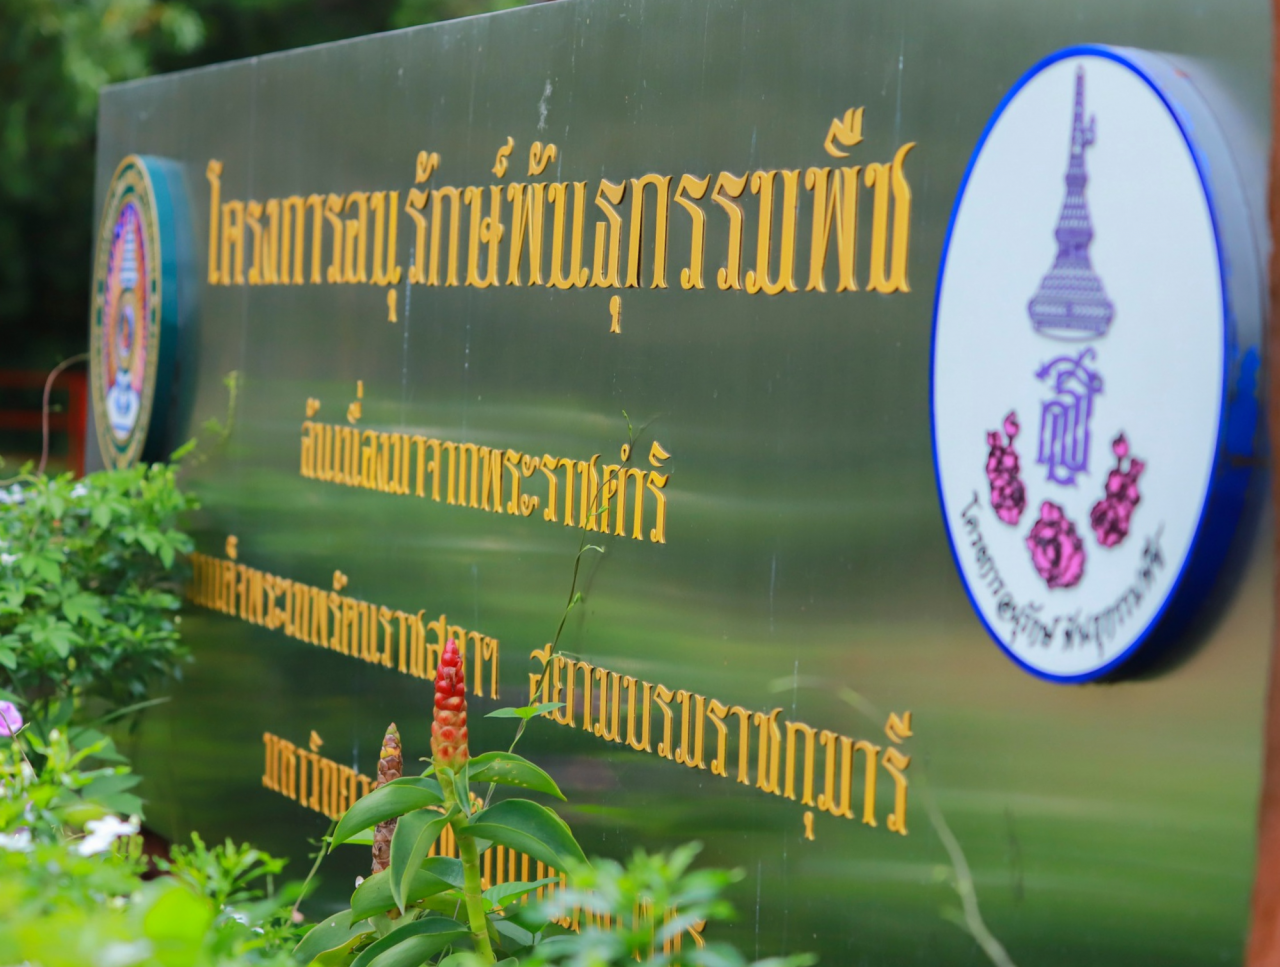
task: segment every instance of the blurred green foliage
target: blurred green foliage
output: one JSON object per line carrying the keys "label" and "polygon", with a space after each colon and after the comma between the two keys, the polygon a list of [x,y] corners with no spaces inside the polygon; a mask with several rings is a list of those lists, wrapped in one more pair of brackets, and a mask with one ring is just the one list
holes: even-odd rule
{"label": "blurred green foliage", "polygon": [[5,366],[46,368],[86,347],[91,253],[98,214],[92,210],[97,93],[104,84],[175,70],[520,5],[521,0],[115,0],[0,0],[0,320],[6,340]]}
{"label": "blurred green foliage", "polygon": [[286,861],[272,856],[247,844],[236,845],[229,837],[221,846],[208,847],[198,833],[192,831],[192,846],[174,845],[168,859],[158,858],[156,862],[158,867],[213,900],[220,908],[263,899],[266,894],[257,886],[257,881],[271,878],[282,871]]}
{"label": "blurred green foliage", "polygon": [[58,711],[72,708],[112,712],[147,699],[148,687],[175,674],[186,657],[177,629],[184,555],[192,549],[191,539],[177,527],[178,517],[195,503],[177,488],[174,466],[160,464],[92,474],[77,483],[69,475],[28,477],[0,493],[0,502],[6,505],[0,516],[0,682],[20,699],[37,722],[58,722]]}
{"label": "blurred green foliage", "polygon": [[[269,876],[283,864],[264,854],[228,843],[208,851],[201,842],[175,856],[171,875],[147,882],[136,818],[127,822],[114,814],[115,804],[98,796],[105,778],[129,775],[127,767],[90,768],[103,747],[92,745],[77,749],[64,732],[54,729],[46,741],[21,733],[16,738],[0,737],[0,963],[52,967],[250,967],[254,965],[289,967],[293,962],[287,953],[299,934],[288,905],[298,886],[274,894]],[[268,879],[265,892],[256,880]]]}

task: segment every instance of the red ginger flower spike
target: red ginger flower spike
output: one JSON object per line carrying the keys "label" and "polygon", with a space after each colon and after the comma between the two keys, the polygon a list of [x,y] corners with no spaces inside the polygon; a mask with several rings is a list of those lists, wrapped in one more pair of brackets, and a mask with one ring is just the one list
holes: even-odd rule
{"label": "red ginger flower spike", "polygon": [[[373,788],[379,788],[403,775],[403,763],[400,736],[396,726],[393,722],[388,728],[381,750],[377,770],[378,777]],[[372,873],[376,874],[387,868],[389,864],[390,843],[398,820],[394,818],[377,824],[374,835]]]}
{"label": "red ginger flower spike", "polygon": [[460,652],[454,639],[450,639],[446,642],[437,670],[435,688],[434,713],[432,728],[432,753],[437,768],[444,767],[457,770],[469,759],[464,668]]}

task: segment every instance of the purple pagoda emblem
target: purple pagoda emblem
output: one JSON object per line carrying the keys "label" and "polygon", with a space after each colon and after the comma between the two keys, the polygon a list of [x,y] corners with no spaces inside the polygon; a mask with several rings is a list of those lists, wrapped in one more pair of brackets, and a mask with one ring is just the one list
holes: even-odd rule
{"label": "purple pagoda emblem", "polygon": [[[1068,341],[1092,340],[1106,335],[1115,312],[1090,261],[1089,250],[1094,235],[1085,195],[1087,180],[1084,151],[1096,142],[1096,119],[1085,119],[1083,68],[1076,75],[1071,147],[1066,176],[1066,194],[1055,232],[1059,252],[1027,307],[1036,332],[1049,338]],[[1043,404],[1037,463],[1046,466],[1048,481],[1073,487],[1078,473],[1088,473],[1093,398],[1102,392],[1103,380],[1093,367],[1096,351],[1087,349],[1077,355],[1062,355],[1042,365],[1035,376],[1049,384],[1055,395]]]}
{"label": "purple pagoda emblem", "polygon": [[1085,195],[1088,178],[1085,165],[1085,150],[1096,141],[1095,118],[1085,121],[1084,96],[1084,70],[1079,68],[1076,75],[1074,110],[1070,155],[1065,179],[1066,194],[1055,232],[1058,250],[1054,263],[1028,304],[1028,310],[1036,331],[1051,338],[1072,341],[1087,340],[1106,335],[1115,311],[1090,261],[1089,250],[1094,235]]}

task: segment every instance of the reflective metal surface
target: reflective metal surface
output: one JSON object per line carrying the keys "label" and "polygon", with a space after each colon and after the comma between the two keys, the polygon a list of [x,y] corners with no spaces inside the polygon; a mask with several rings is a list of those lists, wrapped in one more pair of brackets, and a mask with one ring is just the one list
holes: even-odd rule
{"label": "reflective metal surface", "polygon": [[[734,744],[727,778],[583,730],[536,719],[521,750],[548,766],[571,799],[565,812],[591,855],[702,839],[705,862],[744,868],[731,937],[751,955],[814,949],[826,964],[985,964],[984,930],[1020,965],[1187,965],[1240,960],[1252,874],[1264,685],[1272,610],[1268,515],[1249,515],[1215,597],[1172,660],[1128,680],[1073,688],[1040,682],[1014,666],[984,633],[957,579],[939,513],[929,440],[929,343],[939,254],[959,179],[991,112],[1024,70],[1048,52],[1078,41],[1119,44],[1193,57],[1239,113],[1242,169],[1260,168],[1266,134],[1269,16],[1262,0],[1030,4],[1019,2],[561,2],[120,86],[103,93],[98,153],[99,197],[121,156],[144,152],[185,165],[200,272],[207,263],[210,158],[221,161],[224,199],[384,190],[411,191],[418,151],[440,152],[430,185],[492,185],[496,150],[513,137],[510,181],[523,181],[531,141],[557,144],[545,181],[598,180],[839,165],[821,146],[830,124],[852,106],[866,108],[856,162],[887,161],[908,141],[912,201],[909,293],[860,292],[749,294],[715,286],[728,238],[720,208],[708,203],[707,289],[679,287],[690,253],[688,219],[673,206],[666,289],[396,286],[397,322],[374,285],[209,285],[201,279],[194,367],[178,376],[192,409],[176,439],[200,438],[188,483],[204,503],[194,525],[201,551],[222,558],[233,534],[239,562],[328,591],[339,569],[350,597],[480,630],[500,641],[499,698],[473,698],[472,749],[506,747],[511,727],[483,713],[527,701],[532,652],[552,640],[569,598],[583,533],[578,527],[321,482],[298,474],[307,399],[321,401],[314,419],[342,425],[363,381],[359,427],[614,463],[632,428],[640,467],[656,439],[668,454],[666,544],[588,532],[582,566],[560,648],[606,670],[893,748],[886,717],[911,711],[906,836],[889,829],[894,781],[880,770],[875,828],[774,793],[736,781]],[[154,827],[171,836],[233,834],[290,856],[296,877],[328,819],[263,786],[263,732],[288,739],[371,776],[385,724],[399,723],[409,760],[429,754],[429,683],[195,606],[182,623],[197,658],[171,704],[150,714],[135,749]],[[340,901],[367,862],[355,848],[326,861],[317,909]],[[413,222],[401,210],[398,259],[408,272]],[[620,332],[611,333],[610,295],[621,294]],[[595,208],[588,217],[584,262],[591,263]],[[224,377],[241,374],[232,403]]]}

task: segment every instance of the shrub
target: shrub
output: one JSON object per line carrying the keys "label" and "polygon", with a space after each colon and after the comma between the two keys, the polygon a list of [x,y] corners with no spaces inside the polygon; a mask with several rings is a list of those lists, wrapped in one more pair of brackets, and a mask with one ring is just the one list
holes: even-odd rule
{"label": "shrub", "polygon": [[50,713],[59,705],[96,699],[115,710],[144,700],[151,684],[176,674],[188,654],[180,644],[177,626],[182,555],[193,549],[191,539],[177,527],[178,515],[196,505],[176,487],[174,467],[160,464],[92,474],[77,482],[69,477],[31,477],[0,492],[0,558],[0,680],[29,708],[35,724],[54,720]]}
{"label": "shrub", "polygon": [[289,967],[292,963],[286,952],[294,940],[287,895],[263,895],[255,881],[280,868],[279,860],[229,844],[207,851],[200,842],[174,860],[173,875],[143,883],[144,868],[136,817],[125,819],[111,811],[111,791],[120,778],[132,779],[126,766],[93,766],[102,745],[74,751],[64,733],[54,728],[47,739],[0,738],[0,963],[60,967],[233,967]]}

